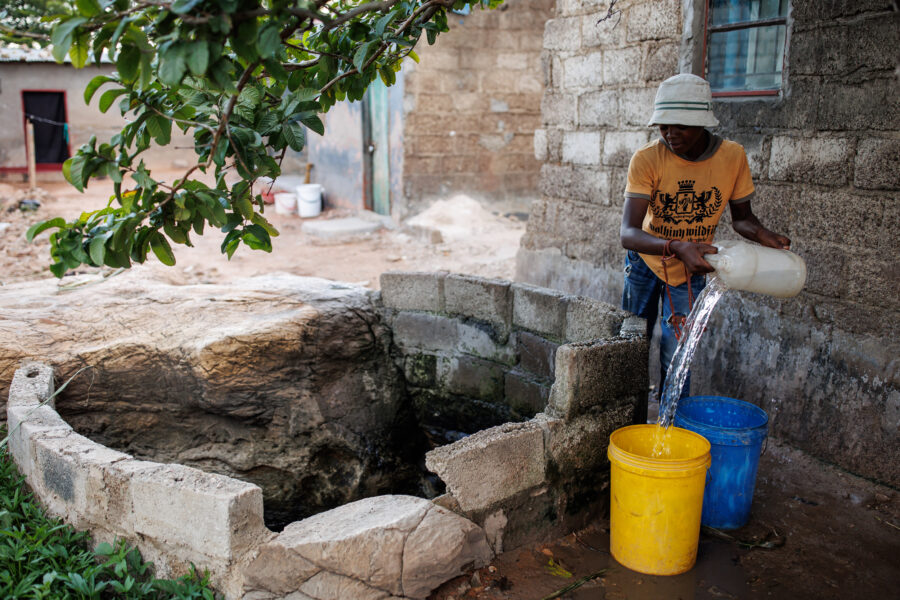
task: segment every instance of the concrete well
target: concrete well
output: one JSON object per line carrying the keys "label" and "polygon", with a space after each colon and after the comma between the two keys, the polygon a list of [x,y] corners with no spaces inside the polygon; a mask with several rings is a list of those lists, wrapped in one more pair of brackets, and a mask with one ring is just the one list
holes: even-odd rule
{"label": "concrete well", "polygon": [[[174,364],[174,373],[144,374],[147,380],[175,377],[201,398],[183,415],[201,431],[199,445],[155,450],[149,436],[134,435],[139,423],[152,430],[160,412],[176,411],[172,401],[152,403],[153,390],[143,381],[144,401],[123,407],[101,389],[70,386],[71,392],[54,398],[54,369],[71,372],[65,364],[26,363],[14,373],[7,406],[11,454],[47,512],[91,533],[97,541],[126,539],[157,565],[158,575],[181,575],[191,562],[211,572],[213,582],[229,598],[368,599],[425,598],[435,587],[471,567],[486,564],[495,553],[573,529],[604,510],[608,473],[605,452],[609,432],[631,421],[633,407],[647,389],[647,352],[642,323],[605,304],[537,287],[446,273],[390,273],[383,275],[380,295],[362,290],[323,293],[321,281],[280,277],[277,282],[249,280],[242,289],[290,290],[294,301],[302,295],[305,330],[270,322],[265,329],[279,352],[294,352],[293,363],[304,363],[304,350],[282,345],[285,330],[309,340],[310,316],[331,312],[312,347],[320,355],[367,356],[364,372],[348,379],[346,365],[330,370],[317,363],[315,385],[303,387],[302,399],[270,387],[261,398],[236,395],[234,382],[223,384],[216,373],[241,368],[221,346],[220,336],[207,327],[208,342],[194,356],[180,348],[181,363],[158,362],[160,371]],[[248,444],[265,442],[280,417],[261,418],[257,408],[276,403],[289,415],[309,406],[314,391],[320,420],[293,418],[294,436],[306,442],[328,430],[392,429],[400,419],[416,424],[427,444],[414,455],[398,452],[385,464],[390,471],[399,459],[422,463],[441,479],[404,494],[386,493],[359,483],[379,479],[372,459],[350,444],[346,461],[363,465],[364,476],[347,477],[351,490],[338,496],[349,499],[332,508],[301,500],[318,492],[308,470],[323,464],[314,460],[294,466],[307,470],[290,501],[303,503],[302,517],[276,532],[265,525],[264,497],[280,497],[266,488],[272,481],[241,472],[210,449],[236,439],[235,454],[246,453]],[[367,344],[343,337],[329,351],[321,337],[340,320],[341,305],[352,320],[365,324]],[[358,395],[367,406],[380,394],[388,395],[375,409],[363,413],[351,403]],[[115,425],[125,409],[141,416],[132,425]],[[160,436],[159,443],[183,440],[185,428],[176,436]],[[99,376],[104,385],[112,383],[108,369]],[[300,456],[312,448],[298,443]],[[211,380],[191,379],[204,372]],[[285,442],[272,452],[287,452]]]}

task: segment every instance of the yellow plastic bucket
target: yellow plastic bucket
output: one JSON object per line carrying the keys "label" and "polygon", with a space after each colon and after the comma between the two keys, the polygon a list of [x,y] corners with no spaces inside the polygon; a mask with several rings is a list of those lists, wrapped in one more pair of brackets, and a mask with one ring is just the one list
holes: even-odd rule
{"label": "yellow plastic bucket", "polygon": [[706,474],[711,462],[709,442],[699,434],[672,426],[661,438],[665,448],[664,457],[654,457],[654,447],[658,444],[660,428],[654,424],[625,426],[611,433],[608,454],[611,465],[611,495],[610,536],[611,554],[621,565],[638,572],[655,575],[675,575],[691,570],[696,560]]}

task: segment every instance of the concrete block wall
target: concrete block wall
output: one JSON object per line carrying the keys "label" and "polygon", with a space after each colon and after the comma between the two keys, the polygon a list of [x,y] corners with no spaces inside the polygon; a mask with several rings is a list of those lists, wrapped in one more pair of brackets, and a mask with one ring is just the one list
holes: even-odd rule
{"label": "concrete block wall", "polygon": [[405,215],[415,213],[427,207],[429,201],[460,192],[511,210],[527,211],[529,202],[537,196],[537,176],[540,166],[532,151],[534,130],[540,126],[540,107],[543,88],[540,72],[541,36],[545,22],[552,17],[553,0],[509,0],[495,10],[474,9],[470,15],[447,14],[450,31],[439,36],[435,45],[420,44],[416,50],[422,60],[405,77],[404,178]]}
{"label": "concrete block wall", "polygon": [[393,333],[395,361],[404,374],[420,422],[437,431],[471,433],[506,422],[528,420],[546,407],[555,375],[556,353],[567,342],[614,337],[621,329],[626,314],[604,303],[526,284],[439,272],[391,272],[381,275],[381,295],[386,321]]}
{"label": "concrete block wall", "polygon": [[[821,458],[894,486],[900,484],[900,468],[891,457],[900,445],[900,373],[895,362],[900,350],[900,309],[894,301],[900,278],[894,256],[898,247],[893,231],[900,220],[900,100],[897,93],[897,54],[883,50],[900,44],[900,13],[890,0],[821,3],[813,0],[791,1],[784,89],[779,96],[717,99],[713,108],[722,125],[715,132],[744,145],[758,192],[752,207],[765,225],[792,238],[792,248],[808,261],[808,284],[799,297],[787,301],[734,292],[721,302],[694,363],[693,392],[731,396],[757,403],[770,413],[770,432]],[[535,156],[541,160],[541,199],[534,203],[517,261],[517,280],[619,304],[624,255],[618,236],[629,155],[652,135],[646,126],[658,82],[679,71],[701,73],[703,0],[616,2],[617,15],[605,20],[609,2],[559,0],[556,17],[545,28],[543,63],[546,88],[542,108],[543,127],[535,135]],[[719,239],[735,237],[727,213],[718,230]]]}
{"label": "concrete block wall", "polygon": [[647,389],[647,344],[642,334],[644,322],[602,302],[529,285],[446,273],[395,272],[382,274],[381,290],[386,322],[393,328],[395,359],[406,375],[408,388],[426,429],[460,431],[473,434],[429,452],[425,464],[445,482],[448,493],[435,501],[484,526],[495,553],[570,530],[603,510],[607,438],[613,430],[631,422],[634,408]]}
{"label": "concrete block wall", "polygon": [[16,371],[11,385],[7,411],[7,424],[10,434],[9,451],[33,491],[50,515],[60,518],[80,530],[90,530],[95,540],[112,542],[120,538],[138,546],[145,559],[155,562],[157,576],[180,575],[187,572],[191,563],[209,570],[218,588],[229,597],[237,597],[242,582],[237,567],[248,551],[272,535],[263,524],[263,502],[261,489],[253,484],[179,465],[167,465],[137,460],[126,454],[111,450],[78,434],[56,413],[53,400],[53,369],[33,362]]}

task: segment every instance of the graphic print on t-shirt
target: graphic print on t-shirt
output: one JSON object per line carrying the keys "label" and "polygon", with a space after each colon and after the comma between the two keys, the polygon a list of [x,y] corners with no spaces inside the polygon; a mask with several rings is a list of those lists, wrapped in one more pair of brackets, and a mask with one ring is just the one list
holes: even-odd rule
{"label": "graphic print on t-shirt", "polygon": [[[683,180],[678,182],[678,190],[674,195],[660,190],[656,190],[657,214],[665,223],[677,224],[684,223],[700,223],[718,213],[724,200],[722,194],[718,188],[714,186],[709,190],[702,191],[698,194],[694,190],[695,180]],[[715,201],[711,200],[714,193]]]}

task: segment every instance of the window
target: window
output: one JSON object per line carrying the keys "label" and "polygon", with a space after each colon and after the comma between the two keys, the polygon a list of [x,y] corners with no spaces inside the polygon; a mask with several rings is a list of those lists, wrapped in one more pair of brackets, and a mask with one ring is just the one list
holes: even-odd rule
{"label": "window", "polygon": [[710,0],[707,6],[706,77],[710,83],[714,96],[775,95],[781,88],[787,26],[788,0]]}

